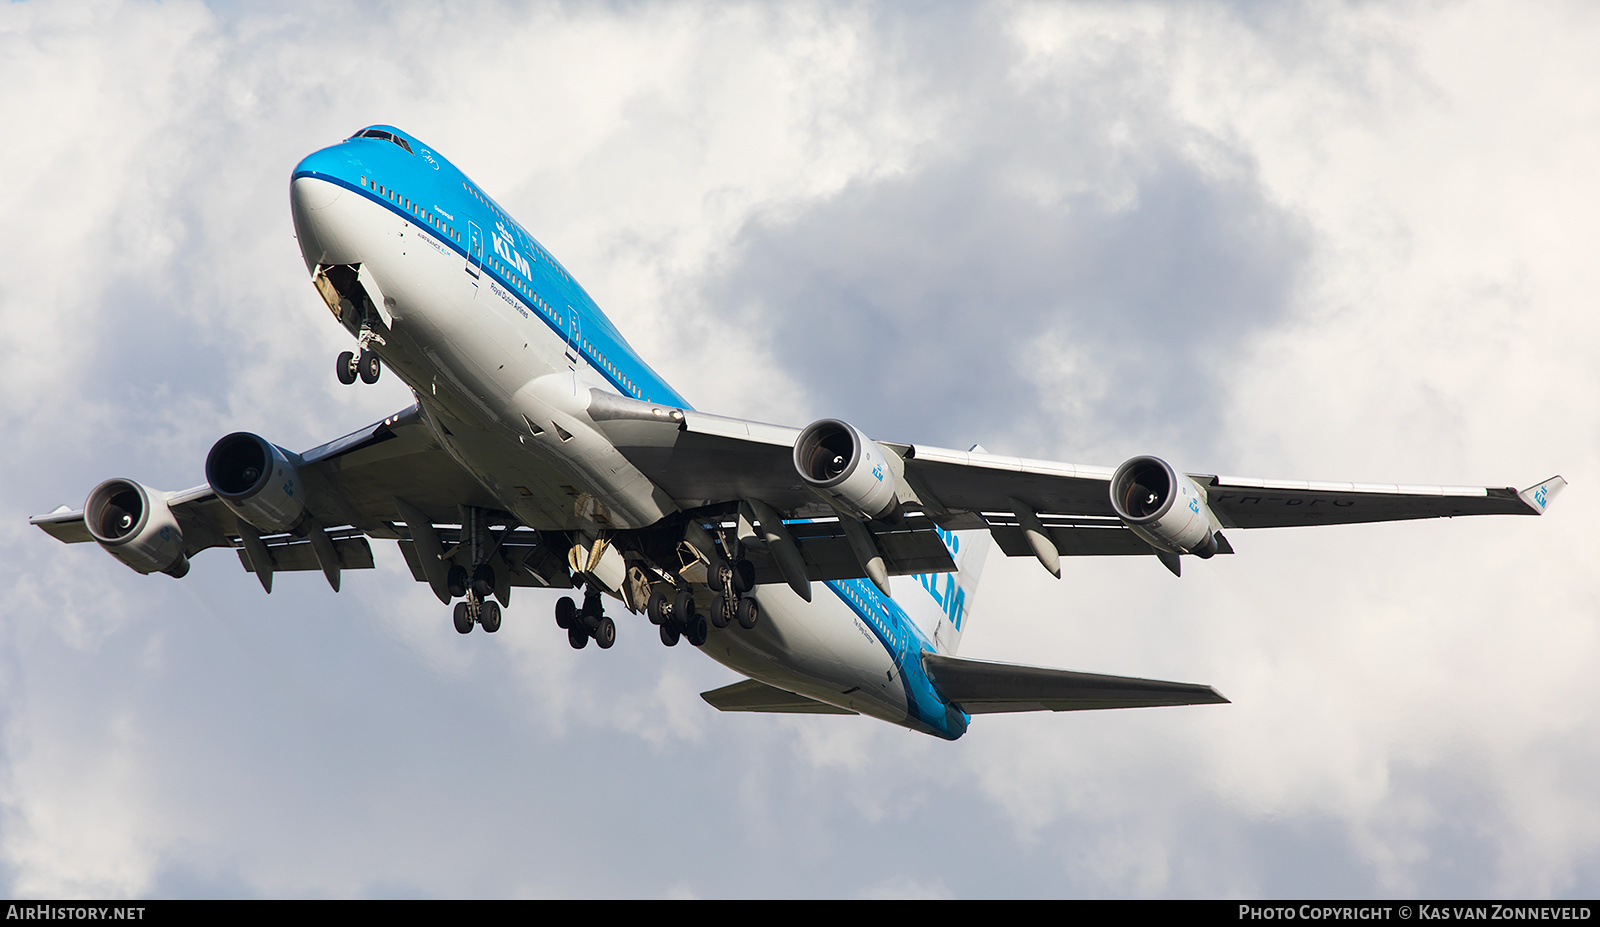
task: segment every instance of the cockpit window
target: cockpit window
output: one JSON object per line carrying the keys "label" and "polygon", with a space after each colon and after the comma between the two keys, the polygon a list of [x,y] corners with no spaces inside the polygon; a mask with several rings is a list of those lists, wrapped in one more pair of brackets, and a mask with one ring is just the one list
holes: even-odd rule
{"label": "cockpit window", "polygon": [[387,131],[371,128],[358,133],[352,138],[370,138],[386,140],[398,145],[409,153],[413,153],[409,144],[406,140]]}

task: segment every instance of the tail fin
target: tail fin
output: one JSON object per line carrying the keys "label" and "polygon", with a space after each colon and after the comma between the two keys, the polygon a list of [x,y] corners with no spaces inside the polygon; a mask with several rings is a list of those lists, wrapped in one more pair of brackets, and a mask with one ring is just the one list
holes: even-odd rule
{"label": "tail fin", "polygon": [[993,542],[988,530],[938,531],[950,551],[957,569],[952,573],[921,574],[907,577],[916,581],[916,586],[896,596],[896,601],[933,645],[936,652],[948,655],[956,653],[961,636],[971,617],[983,566]]}

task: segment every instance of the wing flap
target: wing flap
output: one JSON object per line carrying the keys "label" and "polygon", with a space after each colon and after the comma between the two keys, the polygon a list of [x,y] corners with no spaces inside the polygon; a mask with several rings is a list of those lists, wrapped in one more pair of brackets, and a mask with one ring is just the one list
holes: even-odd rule
{"label": "wing flap", "polygon": [[[574,588],[571,575],[562,556],[540,540],[536,532],[526,529],[518,529],[498,544],[491,558],[497,567],[505,569],[510,586],[541,588]],[[414,540],[401,539],[397,545],[415,580],[426,584],[429,580],[423,570]],[[447,551],[462,542],[459,528],[436,528],[436,532]]]}
{"label": "wing flap", "polygon": [[1064,711],[1228,703],[1227,699],[1206,685],[1086,673],[1057,669],[975,660],[931,653],[923,653],[923,665],[940,696],[971,714],[1049,710]]}
{"label": "wing flap", "polygon": [[859,713],[820,702],[752,679],[748,679],[738,683],[701,693],[703,699],[720,711],[734,711],[779,713],[855,715]]}
{"label": "wing flap", "polygon": [[[309,540],[286,539],[267,541],[266,548],[272,560],[272,572],[317,571],[322,569]],[[333,539],[333,546],[337,555],[340,570],[374,569],[374,561],[370,545],[365,537],[357,535]],[[236,552],[242,565],[247,572],[257,572],[245,549],[239,548]]]}

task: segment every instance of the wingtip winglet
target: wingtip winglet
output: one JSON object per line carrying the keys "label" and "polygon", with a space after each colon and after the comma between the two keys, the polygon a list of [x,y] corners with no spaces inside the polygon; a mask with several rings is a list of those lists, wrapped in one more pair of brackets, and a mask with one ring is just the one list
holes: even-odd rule
{"label": "wingtip winglet", "polygon": [[1555,498],[1567,484],[1565,479],[1557,475],[1519,492],[1518,496],[1524,501],[1535,514],[1544,514]]}

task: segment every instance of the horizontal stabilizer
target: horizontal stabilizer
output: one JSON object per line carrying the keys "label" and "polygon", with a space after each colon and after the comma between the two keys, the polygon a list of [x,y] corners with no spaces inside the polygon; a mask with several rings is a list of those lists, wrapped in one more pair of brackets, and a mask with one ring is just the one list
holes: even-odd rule
{"label": "horizontal stabilizer", "polygon": [[922,663],[939,694],[969,714],[1036,711],[1066,711],[1229,703],[1210,686],[1137,678],[1084,673],[1058,669],[975,660],[924,652]]}
{"label": "horizontal stabilizer", "polygon": [[755,712],[852,715],[858,713],[824,703],[751,679],[702,693],[702,698],[718,710]]}

